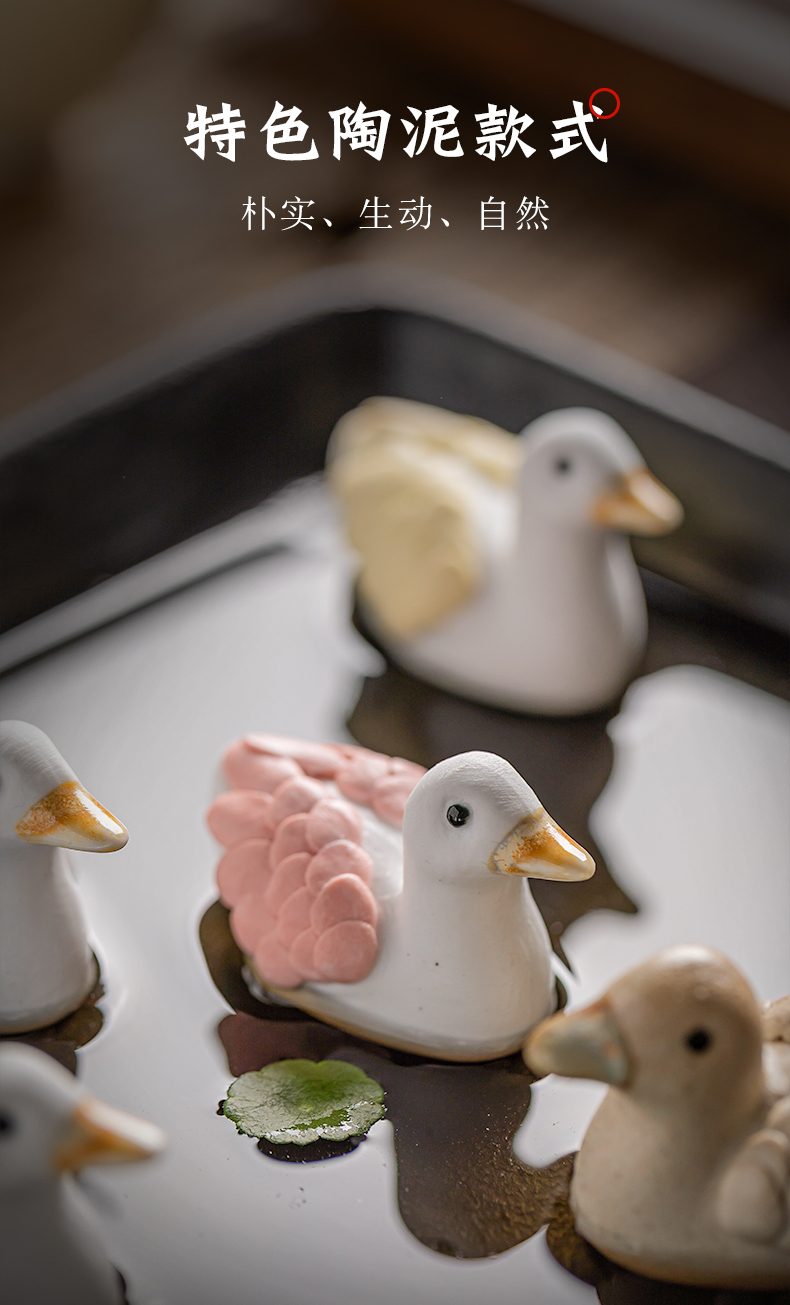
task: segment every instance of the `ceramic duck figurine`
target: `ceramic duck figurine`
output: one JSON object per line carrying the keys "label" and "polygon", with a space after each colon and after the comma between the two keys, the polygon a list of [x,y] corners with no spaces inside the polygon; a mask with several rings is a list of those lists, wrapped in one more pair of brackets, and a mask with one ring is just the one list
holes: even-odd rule
{"label": "ceramic duck figurine", "polygon": [[98,977],[77,890],[63,848],[107,853],[124,847],[128,837],[126,829],[82,787],[74,773],[42,730],[23,721],[0,721],[0,1002],[0,1033],[15,1033],[45,1027],[79,1007]]}
{"label": "ceramic duck figurine", "polygon": [[579,713],[605,706],[623,689],[644,651],[647,628],[645,597],[626,535],[663,535],[679,526],[683,514],[679,502],[648,470],[638,450],[619,425],[604,413],[580,407],[556,411],[534,420],[517,439],[486,423],[401,399],[372,398],[342,418],[330,439],[327,464],[330,482],[340,502],[349,539],[361,559],[357,591],[366,623],[398,664],[431,683],[496,707],[553,714]]}
{"label": "ceramic duck figurine", "polygon": [[232,790],[216,799],[207,818],[213,833],[228,849],[216,873],[221,899],[231,909],[230,928],[267,991],[348,1031],[412,1052],[468,1061],[492,1059],[517,1049],[526,1031],[556,1006],[550,943],[525,877],[581,880],[595,871],[591,857],[554,824],[522,777],[502,758],[479,751],[452,757],[426,772],[419,766],[353,746],[306,744],[269,735],[250,735],[230,747],[223,761]]}
{"label": "ceramic duck figurine", "polygon": [[164,1146],[164,1135],[158,1127],[89,1096],[77,1080],[45,1053],[23,1044],[7,1042],[0,1046],[0,1282],[12,1305],[122,1305],[124,1298],[119,1278],[82,1211],[68,1176],[85,1165],[137,1161],[156,1155]]}
{"label": "ceramic duck figurine", "polygon": [[587,1131],[575,1161],[570,1200],[579,1233],[612,1260],[646,1276],[692,1285],[750,1289],[790,1287],[790,1002],[777,1003],[763,1015],[745,978],[724,955],[702,946],[677,946],[662,952],[617,980],[599,1002],[572,1014],[554,1016],[531,1033],[524,1054],[528,1065],[539,1074],[555,1073],[599,1079],[612,1085]]}

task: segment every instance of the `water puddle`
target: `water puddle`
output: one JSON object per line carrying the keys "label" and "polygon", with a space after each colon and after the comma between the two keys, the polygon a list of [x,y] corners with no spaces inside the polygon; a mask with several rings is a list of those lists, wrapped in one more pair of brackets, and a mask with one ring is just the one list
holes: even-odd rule
{"label": "water puddle", "polygon": [[[244,959],[230,932],[227,910],[216,901],[201,920],[200,939],[212,980],[234,1010],[217,1027],[233,1078],[282,1058],[341,1059],[355,1064],[384,1087],[387,1116],[394,1130],[398,1177],[397,1195],[401,1219],[420,1242],[439,1253],[465,1259],[480,1258],[500,1253],[528,1239],[549,1220],[556,1200],[566,1189],[571,1160],[564,1157],[545,1169],[531,1168],[513,1153],[513,1139],[529,1108],[532,1076],[519,1055],[476,1065],[441,1064],[357,1039],[292,1008],[261,1003],[251,995],[241,975]],[[265,1154],[284,1161],[320,1160],[347,1153],[360,1139],[351,1144],[320,1142],[301,1147],[258,1146]]]}
{"label": "water puddle", "polygon": [[[242,978],[244,959],[230,932],[227,909],[218,901],[209,906],[200,923],[200,939],[206,963],[217,989],[235,1010],[220,1021],[217,1030],[232,1078],[283,1058],[341,1059],[357,1065],[384,1087],[387,1117],[393,1126],[397,1169],[397,1199],[400,1216],[411,1233],[425,1246],[440,1254],[462,1259],[476,1259],[497,1255],[522,1243],[547,1224],[547,1243],[555,1260],[576,1277],[595,1288],[602,1305],[786,1305],[786,1293],[720,1291],[656,1282],[618,1267],[592,1248],[576,1231],[567,1198],[574,1157],[566,1154],[544,1168],[531,1167],[514,1155],[513,1140],[530,1108],[532,1075],[518,1055],[476,1065],[434,1062],[357,1039],[294,1008],[257,1001]],[[365,1139],[357,1138],[341,1143],[321,1141],[302,1147],[258,1142],[259,1151],[280,1162],[309,1163],[348,1154]]]}

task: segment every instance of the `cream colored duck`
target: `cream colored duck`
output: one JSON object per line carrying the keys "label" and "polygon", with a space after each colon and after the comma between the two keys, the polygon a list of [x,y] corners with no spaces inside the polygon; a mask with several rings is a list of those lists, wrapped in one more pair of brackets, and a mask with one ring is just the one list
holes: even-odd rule
{"label": "cream colored duck", "polygon": [[46,1026],[78,1008],[96,982],[96,964],[88,942],[86,923],[64,848],[106,853],[124,847],[128,837],[126,829],[87,792],[46,735],[33,725],[18,721],[3,721],[0,730],[0,1033],[21,1032]]}
{"label": "cream colored duck", "polygon": [[124,1297],[118,1276],[82,1209],[70,1176],[85,1165],[139,1161],[157,1154],[164,1146],[164,1135],[156,1126],[92,1098],[74,1077],[43,1052],[19,1043],[0,1044],[0,1276],[4,1300],[15,1305],[122,1305]]}
{"label": "cream colored duck", "polygon": [[602,707],[621,691],[644,651],[647,627],[644,594],[626,535],[659,535],[675,529],[683,519],[680,503],[650,474],[639,451],[618,424],[602,412],[578,407],[556,411],[534,420],[517,439],[485,422],[400,399],[372,398],[341,418],[330,441],[327,463],[330,482],[339,500],[349,538],[360,558],[358,592],[366,622],[399,664],[426,680],[487,704],[529,712],[574,713]]}
{"label": "cream colored duck", "polygon": [[536,1071],[599,1079],[612,1085],[588,1129],[575,1163],[570,1198],[578,1232],[611,1259],[649,1277],[695,1285],[750,1289],[790,1287],[790,1002],[776,1003],[763,1017],[747,981],[727,958],[704,946],[677,946],[660,953],[616,981],[600,1001],[571,1015],[556,1016],[534,1030],[524,1051],[526,1062]]}
{"label": "cream colored duck", "polygon": [[216,799],[208,815],[210,828],[227,849],[216,873],[221,897],[230,910],[231,929],[266,991],[344,1029],[408,1051],[455,1060],[487,1060],[517,1050],[527,1030],[556,1007],[556,996],[549,939],[526,877],[581,880],[594,873],[593,859],[554,824],[522,777],[501,757],[477,751],[450,758],[426,772],[411,763],[347,745],[302,743],[269,735],[250,735],[229,748],[224,767],[233,789]]}

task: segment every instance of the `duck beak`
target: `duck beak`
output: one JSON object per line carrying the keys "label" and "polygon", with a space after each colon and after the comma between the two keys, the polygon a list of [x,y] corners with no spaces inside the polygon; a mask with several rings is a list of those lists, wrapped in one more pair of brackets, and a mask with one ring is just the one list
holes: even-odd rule
{"label": "duck beak", "polygon": [[490,871],[501,874],[518,874],[541,879],[572,881],[587,880],[595,872],[595,864],[591,856],[553,822],[544,810],[537,817],[531,816],[519,822],[493,851],[488,862]]}
{"label": "duck beak", "polygon": [[128,830],[75,780],[63,782],[30,807],[15,827],[16,837],[27,843],[52,845],[70,849],[97,852],[117,851],[128,842]]}
{"label": "duck beak", "polygon": [[54,1169],[58,1172],[75,1171],[87,1165],[93,1164],[134,1162],[150,1158],[162,1151],[166,1141],[164,1133],[154,1124],[106,1104],[95,1098],[86,1098],[77,1105],[71,1117],[68,1130],[52,1157]]}
{"label": "duck beak", "polygon": [[592,518],[597,524],[631,534],[650,536],[658,536],[671,532],[681,524],[684,515],[682,506],[677,498],[656,479],[646,467],[639,467],[620,478],[614,488],[601,495],[594,503],[592,509]]}
{"label": "duck beak", "polygon": [[627,1050],[608,1004],[604,999],[576,1013],[556,1015],[540,1023],[528,1038],[523,1051],[523,1057],[527,1066],[540,1076],[552,1073],[573,1077],[596,1079],[614,1085],[622,1085],[631,1073]]}

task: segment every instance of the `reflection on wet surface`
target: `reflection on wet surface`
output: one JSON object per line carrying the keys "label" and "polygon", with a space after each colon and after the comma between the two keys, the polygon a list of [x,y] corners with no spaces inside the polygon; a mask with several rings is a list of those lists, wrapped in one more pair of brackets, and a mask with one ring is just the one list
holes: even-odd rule
{"label": "reflection on wet surface", "polygon": [[97,1004],[105,991],[97,963],[97,979],[93,988],[79,1008],[55,1023],[40,1029],[18,1034],[0,1034],[0,1040],[22,1042],[46,1052],[72,1073],[77,1074],[77,1051],[93,1040],[101,1030],[104,1020],[103,1012]]}
{"label": "reflection on wet surface", "polygon": [[[577,1234],[567,1199],[573,1161],[570,1154],[541,1169],[522,1163],[513,1152],[513,1138],[528,1112],[533,1078],[519,1055],[477,1065],[440,1064],[363,1041],[316,1020],[297,1009],[263,1003],[252,996],[242,977],[243,957],[230,932],[227,909],[215,901],[204,914],[200,927],[201,946],[213,981],[235,1012],[222,1018],[217,1030],[233,1078],[284,1058],[341,1059],[352,1062],[384,1086],[387,1117],[394,1126],[398,1207],[405,1225],[422,1244],[441,1254],[469,1260],[499,1254],[527,1240],[548,1223],[547,1243],[556,1260],[575,1277],[595,1287],[602,1305],[787,1305],[787,1293],[721,1291],[656,1282],[614,1265]],[[363,1139],[356,1138],[344,1143],[318,1142],[302,1147],[257,1143],[262,1153],[276,1160],[299,1163],[331,1159],[355,1149]]]}
{"label": "reflection on wet surface", "polygon": [[[532,786],[549,813],[566,832],[590,852],[596,862],[596,874],[588,881],[573,884],[534,880],[529,885],[548,927],[555,950],[565,959],[560,938],[572,922],[599,908],[632,914],[639,909],[617,882],[617,867],[611,868],[589,829],[590,810],[605,788],[613,767],[613,746],[607,727],[620,711],[622,698],[601,711],[574,717],[520,715],[470,702],[419,680],[388,662],[383,675],[366,678],[346,726],[356,741],[374,750],[402,756],[428,767],[453,754],[477,748],[504,756]],[[703,665],[785,698],[790,697],[786,638],[714,609],[671,583],[645,573],[646,591],[651,604],[648,645],[638,677],[675,665]],[[358,609],[353,616],[359,633],[382,651],[369,633]]]}
{"label": "reflection on wet surface", "polygon": [[[787,1299],[783,1293],[726,1292],[655,1282],[615,1266],[577,1234],[567,1200],[573,1156],[564,1155],[545,1168],[531,1167],[513,1153],[513,1139],[528,1112],[533,1078],[518,1055],[476,1065],[441,1064],[396,1052],[346,1034],[295,1009],[261,1003],[250,992],[242,976],[243,958],[230,933],[227,912],[217,901],[205,914],[199,933],[213,981],[236,1012],[221,1020],[218,1031],[233,1077],[284,1057],[341,1058],[356,1064],[385,1087],[387,1116],[394,1128],[398,1206],[405,1225],[427,1248],[459,1259],[493,1256],[525,1241],[548,1223],[547,1243],[557,1261],[577,1278],[595,1287],[602,1305],[739,1305],[758,1300],[768,1305]],[[595,856],[598,871],[591,881],[570,885],[537,880],[531,886],[560,956],[562,935],[569,924],[600,908],[633,914],[637,907],[619,886],[589,830],[589,816],[612,771],[613,747],[607,728],[621,706],[575,718],[519,716],[469,702],[424,684],[389,663],[383,675],[365,680],[347,727],[361,745],[430,765],[451,754],[479,747],[506,757],[532,785],[556,821]],[[709,612],[677,610],[651,611],[651,639],[641,674],[680,664],[703,665],[786,697],[787,687],[775,638]],[[291,1148],[263,1142],[258,1148],[274,1159],[297,1162],[327,1159],[355,1148],[361,1139]]]}
{"label": "reflection on wet surface", "polygon": [[[113,965],[112,1003],[118,982],[126,991],[122,1012],[78,1058],[88,1089],[164,1126],[171,1142],[161,1164],[104,1170],[100,1181],[123,1199],[123,1218],[106,1218],[106,1232],[130,1278],[130,1294],[137,1302],[246,1305],[285,1301],[353,1301],[529,1305],[580,1301],[596,1291],[557,1267],[539,1234],[507,1254],[461,1264],[427,1250],[404,1226],[395,1203],[393,1128],[383,1123],[350,1154],[318,1164],[274,1163],[214,1111],[232,1076],[214,1028],[223,1014],[247,1012],[251,1026],[284,1036],[287,1025],[322,1027],[299,1012],[255,1003],[237,966],[223,999],[209,982],[192,936],[194,913],[208,902],[215,852],[202,828],[202,813],[212,789],[215,760],[225,742],[249,729],[268,729],[309,738],[342,738],[342,722],[374,660],[344,624],[346,580],[332,545],[296,520],[312,551],[239,568],[117,622],[5,678],[6,715],[40,722],[68,755],[86,757],[133,832],[117,874],[85,874],[87,914]],[[563,940],[579,966],[586,999],[632,961],[610,944],[631,935],[659,909],[668,913],[667,940],[674,941],[689,915],[659,863],[642,872],[644,839],[655,840],[653,770],[673,775],[675,754],[695,729],[728,766],[727,715],[711,740],[707,709],[667,738],[657,759],[640,721],[634,756],[617,743],[615,768],[639,766],[637,793],[629,786],[624,803],[638,809],[591,821],[613,870],[644,910],[638,917],[603,911],[581,918]],[[702,629],[711,651],[705,655],[697,618],[672,626],[647,669],[692,661],[778,694],[787,673],[744,642],[731,656],[717,630]],[[526,723],[503,713],[469,712],[464,729],[489,731],[469,738],[453,725],[459,701],[437,693],[448,741],[432,728],[426,760],[463,747],[492,746],[510,754],[550,804],[550,792],[515,750]],[[724,893],[710,943],[760,935],[753,948],[767,951],[767,973],[782,969],[782,936],[767,874],[762,898],[749,911],[746,894]],[[541,1108],[543,1142],[523,1156],[536,1169],[578,1145],[576,1101],[563,1096],[564,1120],[552,1131],[555,1085],[551,1079],[533,1091],[525,1133]],[[412,1101],[396,1099],[418,1062],[395,1059],[367,1045],[388,1088],[389,1119],[398,1123],[401,1174],[410,1142]],[[401,703],[384,694],[379,724],[371,717],[366,742],[407,752],[407,731],[398,732]],[[444,1237],[445,1229],[429,1204],[445,1199],[440,1182],[422,1174],[409,1219],[425,1218],[425,1239]],[[682,876],[699,872],[694,922],[707,919],[709,890],[721,885],[720,865],[701,849],[698,864],[683,862]],[[610,1280],[598,1288],[608,1305],[639,1301],[632,1279],[609,1265]],[[582,769],[561,753],[554,766],[571,800]],[[639,1284],[649,1305],[679,1305],[678,1289]],[[602,940],[600,970],[590,970],[590,948],[580,951],[579,929]],[[355,1050],[346,1036],[327,1029],[328,1049],[351,1061]],[[442,1066],[435,1080],[464,1082],[469,1067]],[[513,1073],[508,1087],[526,1113],[525,1079]],[[720,799],[715,791],[702,807],[701,840]],[[552,814],[585,844],[584,836],[554,799]],[[427,1103],[417,1122],[442,1140],[446,1125],[431,1122]],[[686,1292],[682,1305],[712,1305],[716,1295]],[[660,718],[667,697],[643,682]],[[682,719],[695,690],[692,684],[675,704]],[[764,756],[764,730],[754,729],[754,752]],[[753,765],[747,755],[736,769],[738,780]],[[570,884],[566,900],[588,887]],[[669,833],[657,840],[664,857]],[[419,1167],[419,1146],[408,1161]],[[781,995],[774,984],[761,996]],[[429,1110],[442,1106],[435,1092]]]}
{"label": "reflection on wet surface", "polygon": [[[232,1006],[240,995],[244,1006],[221,1021],[218,1030],[233,1077],[280,1059],[295,1057],[317,1060],[336,1057],[357,1065],[384,1087],[387,1116],[394,1128],[398,1176],[398,1204],[404,1223],[423,1244],[440,1253],[460,1258],[478,1258],[499,1253],[525,1241],[549,1220],[556,1199],[566,1188],[570,1161],[565,1157],[545,1169],[530,1168],[513,1154],[512,1141],[529,1108],[531,1075],[519,1055],[479,1065],[438,1064],[358,1039],[290,1008],[259,1003],[246,988],[241,973],[243,958],[230,933],[227,910],[218,902],[210,907],[201,921],[200,940],[213,981]],[[323,1159],[349,1151],[348,1144],[316,1143],[304,1147],[261,1149],[280,1160]]]}
{"label": "reflection on wet surface", "polygon": [[581,1238],[574,1226],[572,1214],[566,1196],[561,1196],[555,1204],[552,1218],[547,1230],[547,1243],[556,1260],[576,1277],[595,1287],[601,1305],[788,1305],[788,1293],[784,1291],[744,1291],[695,1287],[649,1279],[612,1263]]}

